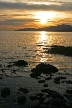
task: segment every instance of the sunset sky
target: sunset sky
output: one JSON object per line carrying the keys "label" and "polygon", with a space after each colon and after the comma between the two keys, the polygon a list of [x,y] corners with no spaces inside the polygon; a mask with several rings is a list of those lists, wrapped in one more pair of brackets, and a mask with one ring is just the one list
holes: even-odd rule
{"label": "sunset sky", "polygon": [[9,0],[0,0],[0,30],[12,30],[24,28],[33,27],[38,28],[48,26],[50,26],[62,24],[67,24],[72,25],[72,0],[11,0],[13,1]]}

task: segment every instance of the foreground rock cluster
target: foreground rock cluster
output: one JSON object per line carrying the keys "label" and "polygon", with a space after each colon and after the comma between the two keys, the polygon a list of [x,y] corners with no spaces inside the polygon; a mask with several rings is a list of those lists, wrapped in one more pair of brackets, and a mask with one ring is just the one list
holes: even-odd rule
{"label": "foreground rock cluster", "polygon": [[[31,70],[31,74],[29,75],[33,78],[37,78],[36,79],[39,84],[42,84],[43,88],[44,89],[41,89],[39,93],[37,93],[30,95],[29,94],[31,91],[27,88],[22,87],[17,89],[17,95],[14,101],[13,99],[12,102],[15,102],[20,105],[23,105],[24,108],[26,101],[27,103],[28,98],[31,102],[36,102],[36,104],[34,105],[29,106],[26,108],[38,108],[36,107],[41,108],[72,108],[72,89],[66,89],[65,93],[63,94],[65,95],[62,95],[56,91],[49,88],[48,80],[49,82],[49,80],[53,80],[53,83],[57,85],[62,83],[71,84],[72,84],[72,81],[71,80],[67,80],[67,78],[63,76],[61,76],[53,78],[54,74],[58,73],[58,69],[54,66],[50,64],[42,63],[39,64],[34,68]],[[5,99],[11,95],[12,93],[11,89],[7,87],[5,87],[1,89],[1,97],[3,97]],[[28,64],[26,61],[22,60],[17,60],[19,61],[13,62],[13,65],[11,66],[15,66],[14,65],[18,67],[25,66],[29,65]],[[42,76],[43,75],[45,76]]]}
{"label": "foreground rock cluster", "polygon": [[[47,108],[47,107],[50,108],[72,108],[72,90],[66,90],[66,94],[65,92],[64,96],[61,95],[57,92],[53,90],[46,88],[44,89],[42,89],[40,93],[33,95],[29,96],[30,101],[35,102],[33,101],[38,101],[38,103],[37,104],[33,106],[29,106],[28,108],[34,108],[38,107],[39,108],[44,108],[42,107]],[[23,105],[24,106],[27,100],[27,96],[26,98],[25,94],[29,94],[27,93],[32,92],[30,91],[26,88],[20,88],[19,91],[23,92],[24,95],[21,96],[17,96],[17,99],[15,99],[15,103],[16,101],[19,105]],[[4,87],[1,91],[1,96],[4,98],[8,97],[11,93],[11,90],[10,89],[5,87],[5,89]]]}
{"label": "foreground rock cluster", "polygon": [[36,78],[42,74],[42,73],[48,75],[46,74],[51,74],[59,71],[58,70],[55,66],[49,64],[41,63],[42,64],[38,64],[35,68],[31,70],[33,72],[29,75],[32,77]]}

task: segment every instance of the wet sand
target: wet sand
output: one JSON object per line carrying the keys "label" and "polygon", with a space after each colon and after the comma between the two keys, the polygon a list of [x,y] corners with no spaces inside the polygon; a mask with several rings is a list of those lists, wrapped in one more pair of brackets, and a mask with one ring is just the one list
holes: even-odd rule
{"label": "wet sand", "polygon": [[[45,107],[55,108],[56,105],[52,106],[54,105],[49,106],[54,103],[51,103],[53,99],[54,99],[56,103],[55,97],[52,97],[52,93],[56,92],[56,94],[54,95],[61,94],[59,95],[63,97],[62,99],[65,99],[65,103],[64,101],[63,106],[64,104],[63,108],[71,108],[72,96],[72,92],[70,93],[66,93],[66,90],[72,90],[72,83],[71,79],[72,75],[69,75],[65,73],[64,75],[60,73],[55,73],[51,76],[51,78],[50,80],[50,76],[41,75],[40,78],[35,79],[37,78],[25,77],[27,76],[23,77],[18,77],[13,76],[15,77],[9,76],[3,76],[2,80],[1,78],[0,81],[0,93],[2,89],[6,87],[10,89],[10,93],[9,95],[5,97],[1,96],[1,93],[0,96],[0,107],[3,108],[29,108],[33,107],[32,108],[38,107],[43,108],[43,107],[47,108]],[[26,97],[26,101],[22,103],[19,103],[18,101],[18,97],[22,97],[20,96],[24,96]],[[30,92],[26,93],[25,93],[19,90],[20,88],[24,88],[28,90]],[[60,83],[56,83],[54,82],[55,78],[59,78],[59,80],[55,80],[59,82]],[[45,84],[49,85],[46,87],[43,85]],[[48,104],[48,101],[51,101],[50,103],[50,104]],[[57,97],[57,99],[60,99],[60,97]],[[50,90],[51,94],[48,93]],[[46,82],[41,82],[44,80]],[[41,94],[37,96],[36,94]],[[40,95],[43,94],[43,96]],[[42,100],[39,99],[42,98]],[[62,108],[61,106],[60,108]]]}

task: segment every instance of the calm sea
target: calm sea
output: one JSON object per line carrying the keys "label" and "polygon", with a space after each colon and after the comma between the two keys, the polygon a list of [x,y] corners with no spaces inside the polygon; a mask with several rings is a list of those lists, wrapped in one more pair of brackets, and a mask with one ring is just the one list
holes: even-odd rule
{"label": "calm sea", "polygon": [[[48,48],[53,45],[66,46],[72,46],[72,33],[70,32],[30,32],[26,31],[28,32],[20,31],[22,32],[18,31],[0,31],[0,61],[1,69],[5,69],[5,74],[15,76],[15,75],[18,76],[23,76],[28,75],[29,77],[29,74],[32,68],[33,68],[38,64],[42,62],[48,63],[53,65],[57,67],[60,70],[58,71],[63,73],[65,71],[68,73],[72,73],[72,57],[71,57],[60,55],[51,54],[45,53],[45,48]],[[13,66],[14,67],[8,67],[8,65],[14,63],[12,62],[16,61],[19,60],[25,60],[29,63],[28,67],[21,67],[21,68]],[[11,70],[16,70],[16,73],[15,74],[11,73],[14,72]]]}

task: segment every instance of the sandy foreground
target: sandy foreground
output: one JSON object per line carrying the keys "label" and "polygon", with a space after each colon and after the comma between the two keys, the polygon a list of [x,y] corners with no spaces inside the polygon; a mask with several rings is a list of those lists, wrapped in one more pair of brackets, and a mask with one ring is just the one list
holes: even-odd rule
{"label": "sandy foreground", "polygon": [[[67,99],[66,105],[69,101],[69,99],[68,99],[65,97],[66,93],[67,95],[66,90],[72,90],[72,86],[71,82],[68,82],[72,80],[71,79],[72,75],[64,74],[55,73],[55,74],[51,76],[51,78],[52,79],[45,79],[50,77],[50,76],[41,76],[41,78],[39,79],[33,78],[32,78],[29,76],[22,76],[24,77],[20,76],[22,77],[12,76],[14,77],[10,76],[6,77],[6,76],[0,79],[0,108],[29,108],[31,107],[36,108],[33,106],[38,105],[38,106],[40,105],[40,107],[44,107],[46,108],[47,104],[42,104],[42,103],[46,103],[51,97],[47,97],[48,93],[46,92],[42,92],[42,90],[47,89],[55,91],[65,98],[66,98],[66,101]],[[1,96],[1,90],[6,87],[10,89],[10,93],[9,95],[5,97]],[[44,97],[46,98],[42,101],[41,105],[38,103],[42,100],[37,99],[33,99],[33,100],[29,97],[33,96],[37,96],[36,94],[40,94],[39,93],[45,94],[41,97],[41,96],[38,97],[42,98]],[[17,99],[19,99],[17,98],[21,96],[25,96],[26,97],[26,101],[25,102],[20,104]],[[62,76],[63,78],[63,76],[67,78],[65,79],[60,79],[60,83],[58,84],[54,83],[54,79],[57,77],[59,77]],[[19,91],[20,88],[24,88],[28,89],[29,92],[28,93],[24,93],[21,91]],[[71,98],[72,99],[71,95],[72,97],[72,93],[70,94],[68,94]],[[44,85],[44,84],[48,85],[46,88]],[[44,82],[40,82],[39,84],[40,79],[41,81],[43,80]],[[70,101],[71,101],[70,103],[72,104],[72,100],[71,99]],[[53,107],[48,107],[51,108]]]}

